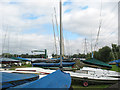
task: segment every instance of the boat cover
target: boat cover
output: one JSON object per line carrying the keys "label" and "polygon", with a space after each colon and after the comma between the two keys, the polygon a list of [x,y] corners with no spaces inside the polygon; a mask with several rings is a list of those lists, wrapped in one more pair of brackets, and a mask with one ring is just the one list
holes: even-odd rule
{"label": "boat cover", "polygon": [[[60,65],[60,63],[34,63],[31,65],[38,67],[59,67]],[[63,67],[73,66],[75,63],[76,62],[62,62]]]}
{"label": "boat cover", "polygon": [[27,88],[31,88],[29,89],[34,88],[70,88],[71,84],[71,79],[70,74],[62,72],[61,70],[58,70],[54,72],[50,74],[49,74],[46,76],[42,78],[37,80],[30,83],[28,83],[14,87],[15,88],[22,88],[20,89]]}
{"label": "boat cover", "polygon": [[16,57],[20,60],[25,61],[31,61],[31,60],[24,58],[20,57]]}
{"label": "boat cover", "polygon": [[89,64],[93,65],[91,64],[101,66],[103,67],[112,68],[112,66],[103,62],[93,58],[93,59],[86,60],[82,60],[83,63]]}
{"label": "boat cover", "polygon": [[30,60],[25,58],[19,57],[11,57],[12,59],[25,61],[32,61]]}
{"label": "boat cover", "polygon": [[28,82],[35,80],[39,78],[39,75],[35,74],[22,74],[14,73],[0,72],[0,88],[7,88],[15,86]]}
{"label": "boat cover", "polygon": [[114,63],[120,63],[120,59],[112,61],[110,61],[109,64]]}

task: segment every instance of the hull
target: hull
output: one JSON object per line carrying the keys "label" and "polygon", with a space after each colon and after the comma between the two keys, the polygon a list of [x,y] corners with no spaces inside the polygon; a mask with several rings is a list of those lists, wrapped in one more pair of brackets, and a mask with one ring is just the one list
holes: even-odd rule
{"label": "hull", "polygon": [[120,80],[106,80],[102,79],[104,80],[100,79],[95,79],[85,78],[73,77],[72,76],[72,80],[77,80],[81,82],[86,81],[89,83],[94,84],[104,84],[102,83],[107,84],[111,84],[118,83]]}
{"label": "hull", "polygon": [[73,80],[77,80],[81,82],[85,81],[89,81],[88,82],[93,84],[100,83],[104,83],[109,84],[118,83],[116,82],[120,81],[120,78],[116,78],[105,76],[99,76],[86,74],[75,73],[73,72],[69,72]]}
{"label": "hull", "polygon": [[[33,63],[32,65],[35,67],[59,67],[60,65],[60,63]],[[76,63],[72,62],[71,63],[69,62],[70,63],[65,62],[62,63],[63,67],[69,67],[74,65]]]}
{"label": "hull", "polygon": [[116,78],[120,78],[120,72],[113,71],[109,70],[100,69],[96,68],[84,67],[82,69],[75,71],[78,73],[87,72],[88,74],[92,74],[91,73],[98,76],[99,75],[100,76],[104,76]]}

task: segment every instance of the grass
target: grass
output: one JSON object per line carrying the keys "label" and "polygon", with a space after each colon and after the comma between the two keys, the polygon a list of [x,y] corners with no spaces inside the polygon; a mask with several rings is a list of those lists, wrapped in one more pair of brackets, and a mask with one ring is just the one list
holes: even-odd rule
{"label": "grass", "polygon": [[8,70],[15,70],[17,68],[23,68],[28,67],[32,67],[32,65],[30,64],[25,64],[27,65],[17,66],[13,66]]}
{"label": "grass", "polygon": [[88,89],[92,88],[90,89],[95,88],[106,88],[110,86],[111,85],[100,84],[102,85],[89,85],[88,87],[84,87],[81,85],[72,85],[73,89],[78,88],[90,88]]}
{"label": "grass", "polygon": [[116,66],[117,65],[112,65],[112,69],[110,70],[120,72],[120,67]]}
{"label": "grass", "polygon": [[89,86],[87,87],[82,86],[82,83],[78,81],[73,81],[72,79],[72,84],[71,85],[73,89],[73,90],[77,88],[88,89],[92,89],[90,90],[94,89],[92,88],[97,89],[95,88],[99,89],[103,89],[108,87],[112,85],[110,84],[94,84],[96,85],[89,84]]}

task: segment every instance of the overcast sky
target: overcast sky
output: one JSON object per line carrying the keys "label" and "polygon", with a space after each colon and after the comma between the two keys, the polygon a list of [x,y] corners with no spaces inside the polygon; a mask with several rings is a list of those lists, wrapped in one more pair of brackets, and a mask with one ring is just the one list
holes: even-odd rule
{"label": "overcast sky", "polygon": [[[47,49],[49,55],[53,53],[55,53],[54,36],[52,24],[52,18],[54,22],[56,36],[58,53],[59,53],[59,44],[57,28],[55,19],[55,15],[54,6],[56,9],[56,13],[58,24],[58,28],[59,26],[59,0],[0,0],[0,13],[1,11],[0,18],[0,47],[1,53],[11,53],[15,54],[15,53],[19,54],[24,53],[31,53],[31,50],[42,50]],[[64,40],[64,50],[65,54],[82,53],[84,53],[85,43],[85,39],[86,37],[87,48],[86,52],[90,52],[91,50],[91,41],[92,43],[92,47],[96,46],[95,45],[98,30],[100,23],[100,18],[102,21],[101,26],[100,33],[97,46],[95,49],[97,50],[102,47],[107,45],[111,47],[111,43],[116,43],[117,45],[118,37],[118,1],[120,0],[62,0],[62,16]],[[101,12],[101,18],[100,15],[100,10]]]}

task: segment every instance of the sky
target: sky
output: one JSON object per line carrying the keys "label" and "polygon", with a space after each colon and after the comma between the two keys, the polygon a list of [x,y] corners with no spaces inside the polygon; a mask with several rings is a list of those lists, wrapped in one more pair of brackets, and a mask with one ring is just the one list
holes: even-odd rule
{"label": "sky", "polygon": [[[56,37],[57,50],[57,54],[59,54],[59,20],[60,22],[59,17],[60,17],[59,12],[59,0],[0,0],[0,13],[1,11],[0,18],[0,41],[1,39],[0,46],[0,53],[7,53],[18,54],[25,53],[32,54],[31,51],[34,50],[42,50],[47,49],[48,51],[48,55],[51,55],[52,53],[56,53],[54,36],[52,20],[53,20]],[[97,50],[102,47],[108,45],[109,47],[113,43],[117,44],[118,40],[118,1],[120,0],[62,0],[62,22],[63,26],[64,46],[64,54],[69,55],[71,55],[77,53],[84,53],[92,52],[90,51],[95,49],[94,48],[96,41],[98,31],[100,24],[100,19],[101,21],[101,25],[100,32],[97,44],[95,50]],[[57,18],[57,22],[56,24],[55,14]],[[86,39],[86,48],[85,45],[85,37]],[[57,30],[57,25],[58,27],[58,33]],[[87,50],[84,49],[87,48]]]}

